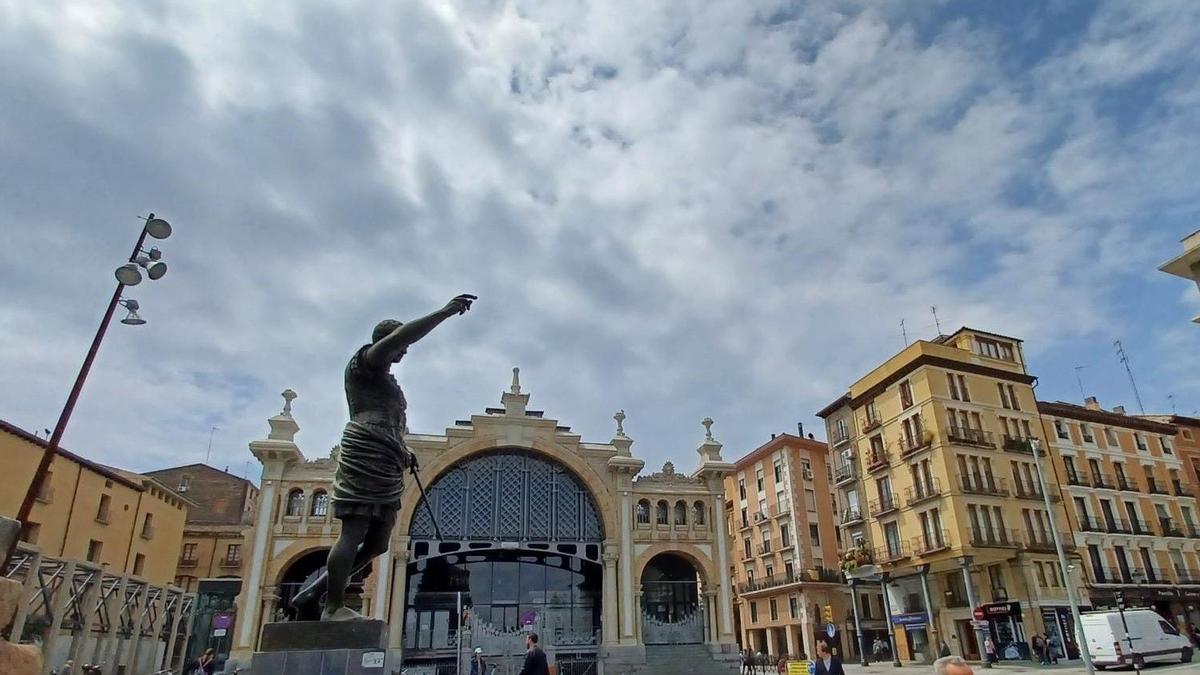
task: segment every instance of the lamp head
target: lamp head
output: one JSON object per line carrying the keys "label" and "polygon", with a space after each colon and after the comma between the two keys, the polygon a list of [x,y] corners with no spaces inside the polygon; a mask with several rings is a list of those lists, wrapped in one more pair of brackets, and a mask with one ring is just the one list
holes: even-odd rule
{"label": "lamp head", "polygon": [[138,256],[137,264],[146,270],[148,275],[151,280],[156,280],[162,277],[167,272],[167,266],[165,262],[161,261],[161,253],[159,253],[159,258],[153,258],[146,256]]}
{"label": "lamp head", "polygon": [[142,279],[138,264],[130,262],[122,265],[115,270],[115,275],[119,283],[126,286],[134,286],[140,283]]}
{"label": "lamp head", "polygon": [[172,231],[170,224],[166,221],[160,218],[156,218],[152,213],[145,224],[146,233],[157,239],[164,239],[169,237]]}

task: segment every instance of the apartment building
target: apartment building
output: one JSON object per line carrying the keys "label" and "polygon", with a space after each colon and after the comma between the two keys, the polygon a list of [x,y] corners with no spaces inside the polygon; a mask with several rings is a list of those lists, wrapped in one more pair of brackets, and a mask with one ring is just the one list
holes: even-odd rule
{"label": "apartment building", "polygon": [[189,511],[183,534],[183,541],[175,573],[175,584],[191,592],[196,591],[199,579],[224,578],[241,578],[244,559],[242,550],[245,531],[249,527],[257,501],[258,489],[248,480],[203,464],[190,464],[146,473],[179,494],[185,496],[196,505]]}
{"label": "apartment building", "polygon": [[[131,575],[159,585],[171,584],[180,549],[184,524],[190,503],[151,478],[100,464],[60,448],[52,460],[47,478],[21,531],[21,539],[46,555],[94,563],[119,574]],[[11,489],[0,490],[0,514],[15,518],[47,445],[46,440],[7,422],[0,421],[0,470]]]}
{"label": "apartment building", "polygon": [[[839,533],[835,524],[827,444],[807,437],[782,433],[735,462],[735,472],[725,478],[726,510],[730,518],[733,583],[736,591],[735,609],[740,625],[739,643],[745,648],[773,655],[814,655],[816,641],[822,638],[845,654],[852,641],[851,625],[845,623],[848,598],[838,565]],[[832,639],[827,632],[829,622],[836,627]]]}
{"label": "apartment building", "polygon": [[1115,592],[1121,590],[1130,605],[1152,607],[1165,617],[1172,617],[1179,626],[1200,622],[1196,606],[1200,598],[1200,522],[1197,510],[1194,468],[1176,447],[1176,438],[1189,440],[1186,456],[1192,456],[1196,448],[1186,436],[1196,437],[1194,430],[1154,419],[1127,415],[1121,406],[1105,411],[1093,396],[1082,406],[1061,402],[1038,402],[1038,407],[1053,449],[1052,458],[1062,484],[1075,545],[1084,556],[1092,604],[1097,607],[1116,607]]}
{"label": "apartment building", "polygon": [[[853,383],[847,393],[817,413],[827,422],[831,440],[834,478],[849,564],[871,562],[882,567],[885,609],[901,660],[929,662],[943,639],[954,653],[978,659],[984,637],[992,637],[1001,659],[1028,659],[1028,639],[1035,631],[1057,636],[1063,644],[1075,644],[1064,579],[1056,557],[1050,522],[1067,532],[1048,461],[1043,467],[1054,504],[1048,511],[1037,476],[1031,440],[1045,441],[1020,339],[963,327],[951,335],[913,343]],[[986,616],[986,628],[975,628],[971,621],[976,608]]]}

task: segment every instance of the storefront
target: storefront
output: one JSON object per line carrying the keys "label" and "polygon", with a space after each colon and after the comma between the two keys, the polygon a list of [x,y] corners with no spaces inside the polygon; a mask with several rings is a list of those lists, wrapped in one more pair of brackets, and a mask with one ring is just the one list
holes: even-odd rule
{"label": "storefront", "polygon": [[1074,621],[1070,608],[1066,606],[1041,606],[1041,612],[1045,635],[1053,647],[1055,659],[1064,660],[1073,660],[1079,658],[1079,653]]}
{"label": "storefront", "polygon": [[[1122,587],[1126,608],[1151,608],[1183,631],[1189,623],[1197,623],[1200,619],[1200,588],[1186,587],[1171,588],[1153,587]],[[1096,607],[1100,609],[1117,609],[1116,589],[1094,589],[1090,594]]]}
{"label": "storefront", "polygon": [[983,619],[988,621],[989,626],[988,631],[996,647],[997,660],[1028,660],[1030,656],[1030,649],[1025,633],[1020,602],[1002,602],[982,605],[979,609]]}
{"label": "storefront", "polygon": [[898,629],[903,628],[905,639],[902,645],[898,643],[898,648],[902,650],[902,657],[909,661],[927,663],[933,660],[934,650],[931,646],[928,629],[928,615],[923,611],[896,615],[892,615],[892,624]]}

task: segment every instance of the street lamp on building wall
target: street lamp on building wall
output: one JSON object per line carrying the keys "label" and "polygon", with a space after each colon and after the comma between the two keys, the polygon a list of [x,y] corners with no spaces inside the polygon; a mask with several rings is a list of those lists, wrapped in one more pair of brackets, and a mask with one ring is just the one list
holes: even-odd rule
{"label": "street lamp on building wall", "polygon": [[[141,325],[147,323],[138,313],[140,306],[136,300],[122,297],[122,293],[126,287],[140,284],[143,270],[152,281],[161,278],[166,272],[167,268],[160,251],[155,247],[145,251],[144,246],[147,236],[161,240],[170,236],[172,229],[169,223],[151,213],[147,218],[127,263],[118,267],[114,273],[118,283],[56,425],[44,449],[43,455],[17,514],[17,520],[24,523],[28,518],[34,502],[41,488],[80,393],[117,306],[122,306],[128,313],[120,322],[126,325]],[[9,550],[4,552],[4,563],[5,567],[16,546],[18,538],[14,538]]]}

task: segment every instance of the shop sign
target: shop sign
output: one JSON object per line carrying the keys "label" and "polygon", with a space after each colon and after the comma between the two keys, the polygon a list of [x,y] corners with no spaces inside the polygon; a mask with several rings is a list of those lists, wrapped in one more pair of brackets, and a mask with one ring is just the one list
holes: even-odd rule
{"label": "shop sign", "polygon": [[911,627],[925,626],[929,620],[925,612],[918,612],[916,613],[910,613],[895,615],[891,616],[893,625]]}
{"label": "shop sign", "polygon": [[[977,609],[975,614],[976,618],[999,619],[1006,619],[1010,618],[1018,621],[1022,621],[1022,614],[1019,602],[1006,602],[1004,603],[996,603],[986,604]],[[982,611],[983,617],[979,616],[979,611]]]}

